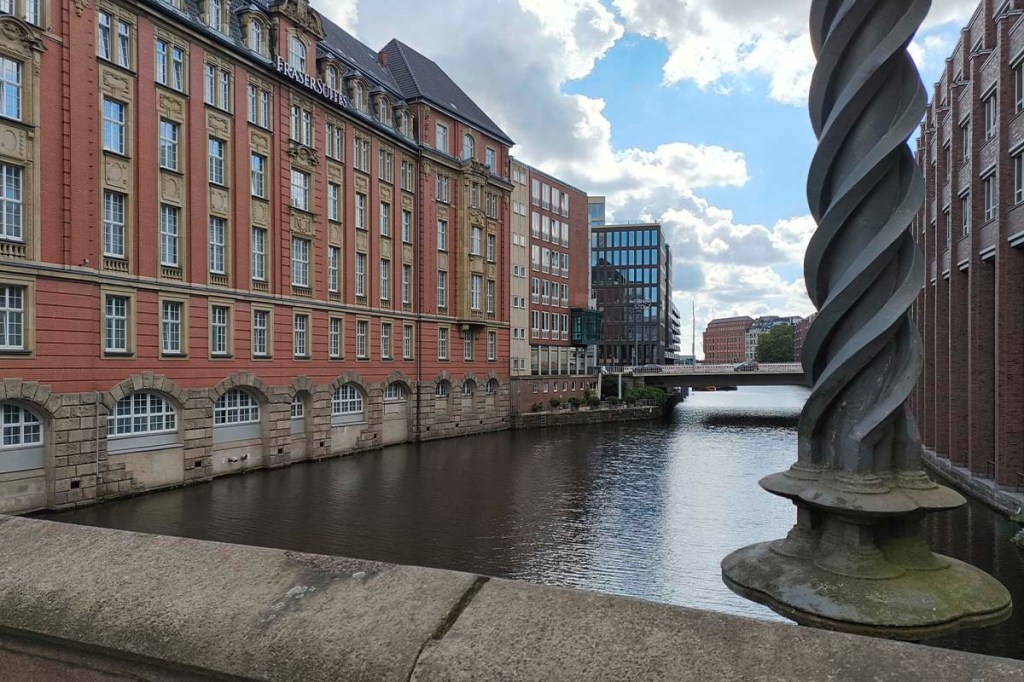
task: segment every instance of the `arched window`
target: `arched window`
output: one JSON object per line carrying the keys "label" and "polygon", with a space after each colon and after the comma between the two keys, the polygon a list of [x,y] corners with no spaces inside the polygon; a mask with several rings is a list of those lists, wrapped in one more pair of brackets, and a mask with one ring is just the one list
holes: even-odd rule
{"label": "arched window", "polygon": [[487,382],[486,391],[488,395],[493,395],[497,394],[499,387],[499,383],[497,379],[492,378]]}
{"label": "arched window", "polygon": [[294,69],[302,73],[306,73],[307,56],[305,44],[299,38],[292,36],[289,41],[289,65]]}
{"label": "arched window", "polygon": [[472,396],[475,391],[475,381],[466,379],[463,383],[461,392],[463,396]]}
{"label": "arched window", "polygon": [[258,423],[260,419],[260,410],[258,402],[250,393],[240,389],[232,389],[225,393],[216,401],[214,409],[214,426]]}
{"label": "arched window", "polygon": [[108,437],[176,432],[177,428],[176,413],[172,404],[161,396],[153,393],[138,392],[124,397],[116,403],[114,410],[108,417]]}
{"label": "arched window", "polygon": [[32,470],[44,468],[45,456],[43,442],[44,437],[42,420],[39,415],[28,408],[15,403],[3,402],[0,405],[0,473]]}
{"label": "arched window", "polygon": [[362,414],[364,410],[364,402],[362,393],[358,387],[352,384],[345,384],[338,388],[333,396],[332,405],[332,415],[349,415]]}
{"label": "arched window", "polygon": [[463,143],[462,156],[463,160],[475,158],[475,139],[468,133],[464,134]]}
{"label": "arched window", "polygon": [[0,425],[0,449],[11,449],[29,446],[38,446],[43,444],[42,420],[33,412],[29,409],[13,403],[2,403],[2,425]]}
{"label": "arched window", "polygon": [[409,120],[410,120],[408,114],[404,111],[398,114],[398,127],[401,134],[407,137],[411,136],[410,135]]}
{"label": "arched window", "polygon": [[330,88],[337,90],[338,88],[338,70],[332,65],[327,65],[325,69],[325,81]]}
{"label": "arched window", "polygon": [[378,121],[385,125],[390,125],[390,106],[386,98],[382,97],[378,97],[377,102],[377,117]]}
{"label": "arched window", "polygon": [[438,382],[435,388],[435,397],[438,399],[446,399],[449,397],[451,388],[449,382],[443,380]]}
{"label": "arched window", "polygon": [[385,401],[393,402],[406,401],[407,395],[405,388],[402,384],[396,382],[388,385],[385,390],[384,397]]}

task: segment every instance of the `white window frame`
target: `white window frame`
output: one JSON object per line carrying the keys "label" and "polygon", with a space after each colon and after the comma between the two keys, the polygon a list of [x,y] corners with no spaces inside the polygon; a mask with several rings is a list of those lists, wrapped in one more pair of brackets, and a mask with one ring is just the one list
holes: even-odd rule
{"label": "white window frame", "polygon": [[180,209],[175,206],[161,203],[159,208],[160,240],[160,264],[167,267],[180,268]]}
{"label": "white window frame", "polygon": [[216,356],[229,355],[230,321],[230,309],[226,306],[215,305],[210,307],[210,354]]}
{"label": "white window frame", "polygon": [[293,356],[297,358],[306,358],[310,357],[309,339],[310,321],[310,315],[302,313],[296,313],[293,318]]}
{"label": "white window frame", "polygon": [[177,432],[178,428],[177,414],[173,404],[158,394],[146,392],[136,392],[121,398],[107,416],[107,438],[131,437],[142,434],[151,435]]}
{"label": "white window frame", "polygon": [[310,288],[310,252],[311,246],[309,240],[299,237],[292,237],[291,244],[291,261],[292,277],[291,282],[293,286],[304,288]]}
{"label": "white window frame", "polygon": [[369,355],[368,351],[369,345],[369,322],[366,320],[356,320],[356,355],[357,359],[368,359]]}
{"label": "white window frame", "polygon": [[27,331],[25,322],[26,302],[28,291],[26,287],[7,284],[0,286],[0,350],[11,351],[20,351],[26,348]]}
{"label": "white window frame", "polygon": [[208,253],[210,274],[225,275],[227,260],[226,255],[227,233],[227,221],[223,218],[211,216],[209,220],[209,248]]}
{"label": "white window frame", "polygon": [[251,394],[244,390],[236,388],[226,392],[215,402],[214,411],[214,427],[258,423],[260,419],[260,406],[258,400]]}

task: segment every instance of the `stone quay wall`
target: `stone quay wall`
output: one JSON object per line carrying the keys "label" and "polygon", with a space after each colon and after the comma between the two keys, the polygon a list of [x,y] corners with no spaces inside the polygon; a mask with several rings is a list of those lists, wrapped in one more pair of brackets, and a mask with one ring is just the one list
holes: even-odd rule
{"label": "stone quay wall", "polygon": [[628,680],[867,680],[901,682],[944,680],[1024,680],[1024,662],[844,634],[581,591],[513,582],[471,574],[72,525],[15,517],[0,517],[0,539],[5,565],[0,574],[0,668],[5,679],[147,680],[196,679],[399,681],[540,680],[581,681]]}
{"label": "stone quay wall", "polygon": [[[8,467],[0,466],[0,514],[67,509],[160,489],[209,481],[220,476],[379,449],[384,446],[509,429],[509,383],[492,375],[465,375],[457,377],[442,371],[435,380],[417,381],[397,371],[377,382],[354,372],[342,372],[332,383],[318,383],[303,375],[284,385],[271,385],[249,371],[233,373],[209,389],[185,387],[165,375],[145,372],[131,376],[106,391],[57,393],[48,384],[12,379],[0,380],[0,405],[14,405],[38,421],[39,444],[24,450],[26,460],[12,459],[17,450],[6,449]],[[123,406],[130,405],[135,397],[141,397],[146,408],[156,399],[172,416],[173,428],[127,436],[116,436],[108,426]],[[251,399],[256,420],[240,424],[218,424],[217,409],[226,393]],[[342,387],[354,388],[360,397],[361,410],[339,416],[336,396]]]}
{"label": "stone quay wall", "polygon": [[1024,494],[1017,490],[1003,488],[996,485],[992,479],[977,476],[968,467],[955,465],[947,458],[940,456],[930,449],[925,448],[923,454],[923,462],[928,469],[949,485],[987,505],[1005,516],[1010,516],[1024,508]]}

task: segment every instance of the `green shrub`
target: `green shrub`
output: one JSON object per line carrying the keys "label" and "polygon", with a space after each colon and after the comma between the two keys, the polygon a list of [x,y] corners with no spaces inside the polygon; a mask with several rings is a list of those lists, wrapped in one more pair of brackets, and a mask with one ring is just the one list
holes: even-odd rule
{"label": "green shrub", "polygon": [[549,402],[550,406],[554,409],[558,409],[562,403],[561,399],[557,398],[552,398]]}
{"label": "green shrub", "polygon": [[618,406],[620,405],[622,401],[617,397],[612,397],[608,398],[608,403],[614,407],[614,406]]}
{"label": "green shrub", "polygon": [[595,395],[590,395],[587,399],[588,404],[592,407],[597,407],[600,405],[601,401],[600,397]]}

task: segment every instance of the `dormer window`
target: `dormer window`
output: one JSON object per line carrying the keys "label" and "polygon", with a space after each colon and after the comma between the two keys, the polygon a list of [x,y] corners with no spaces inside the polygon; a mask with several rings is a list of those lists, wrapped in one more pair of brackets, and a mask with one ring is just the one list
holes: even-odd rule
{"label": "dormer window", "polygon": [[324,71],[324,79],[327,85],[334,90],[338,90],[338,70],[332,65],[328,65]]}
{"label": "dormer window", "polygon": [[379,122],[385,125],[390,125],[391,116],[390,113],[390,107],[388,101],[383,97],[379,97],[377,101],[377,118]]}
{"label": "dormer window", "polygon": [[355,108],[361,112],[365,110],[365,95],[363,85],[357,81],[353,84],[352,97]]}
{"label": "dormer window", "polygon": [[248,46],[252,51],[264,56],[267,56],[267,43],[266,28],[262,21],[254,17],[250,17],[247,26],[247,40]]}
{"label": "dormer window", "polygon": [[475,159],[475,141],[471,134],[465,134],[463,139],[462,156],[463,160],[471,159]]}
{"label": "dormer window", "polygon": [[409,123],[410,119],[408,115],[404,110],[398,114],[398,124],[399,132],[406,137],[410,137],[410,125]]}
{"label": "dormer window", "polygon": [[209,27],[219,32],[224,32],[225,18],[226,0],[207,0],[207,11],[206,20]]}
{"label": "dormer window", "polygon": [[307,57],[306,46],[299,38],[292,36],[289,41],[289,65],[294,69],[302,73],[306,73]]}

